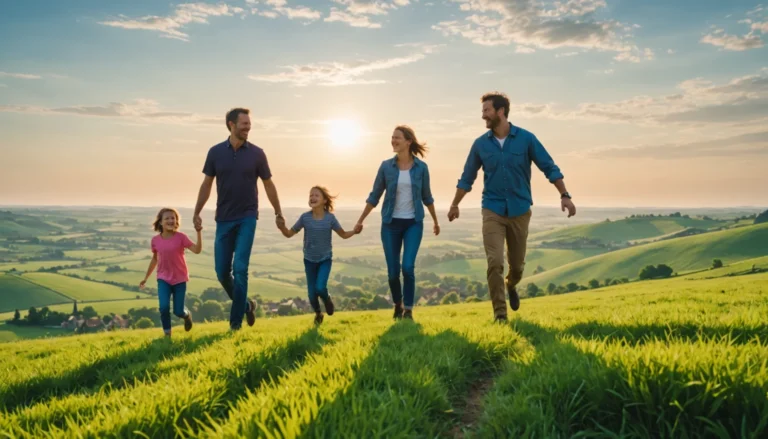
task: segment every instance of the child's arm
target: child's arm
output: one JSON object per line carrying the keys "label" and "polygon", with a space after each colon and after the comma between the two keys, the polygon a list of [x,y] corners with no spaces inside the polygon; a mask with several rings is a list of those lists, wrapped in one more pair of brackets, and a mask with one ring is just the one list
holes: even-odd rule
{"label": "child's arm", "polygon": [[341,238],[346,239],[350,238],[355,235],[359,233],[360,232],[356,232],[353,230],[349,231],[345,231],[343,228],[339,227],[338,229],[335,229],[336,232]]}
{"label": "child's arm", "polygon": [[189,250],[196,254],[200,254],[202,250],[202,229],[198,229],[197,232],[197,242],[193,246],[189,247]]}
{"label": "child's arm", "polygon": [[149,265],[149,266],[144,279],[140,282],[139,286],[143,289],[145,285],[146,282],[154,270],[157,264],[157,253],[154,253]]}
{"label": "child's arm", "polygon": [[290,238],[297,234],[297,233],[293,228],[289,229],[283,225],[280,228],[280,229],[282,233],[286,238]]}

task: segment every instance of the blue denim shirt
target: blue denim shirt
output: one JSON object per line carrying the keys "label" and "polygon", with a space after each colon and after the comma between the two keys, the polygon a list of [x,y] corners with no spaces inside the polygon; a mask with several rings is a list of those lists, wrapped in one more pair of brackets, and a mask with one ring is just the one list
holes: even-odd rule
{"label": "blue denim shirt", "polygon": [[[373,188],[366,202],[376,207],[382,195],[386,189],[382,211],[382,222],[386,224],[391,223],[394,210],[399,174],[399,168],[397,164],[397,156],[382,162],[378,170],[377,175],[374,181]],[[431,192],[429,172],[427,164],[414,156],[414,163],[409,172],[411,180],[413,195],[413,201],[416,221],[423,221],[425,215],[423,205],[429,206],[434,203]]]}
{"label": "blue denim shirt", "polygon": [[533,204],[531,192],[531,162],[535,163],[551,183],[563,178],[563,174],[534,134],[524,129],[513,126],[510,122],[510,132],[505,140],[502,149],[491,130],[476,139],[473,144],[467,158],[464,169],[456,187],[470,192],[477,176],[478,171],[482,165],[484,172],[484,187],[482,195],[482,207],[490,210],[499,215],[507,217],[519,216],[527,212]]}

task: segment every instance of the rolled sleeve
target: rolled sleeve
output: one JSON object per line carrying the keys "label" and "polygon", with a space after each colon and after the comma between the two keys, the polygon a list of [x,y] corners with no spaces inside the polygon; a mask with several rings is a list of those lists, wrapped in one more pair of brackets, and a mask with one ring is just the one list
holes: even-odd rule
{"label": "rolled sleeve", "polygon": [[463,172],[456,187],[467,192],[470,192],[475,181],[479,170],[481,166],[481,161],[477,152],[477,140],[472,146],[466,160]]}
{"label": "rolled sleeve", "polygon": [[372,189],[366,202],[374,207],[377,206],[384,191],[385,187],[385,179],[384,175],[383,164],[379,167]]}
{"label": "rolled sleeve", "polygon": [[531,157],[533,161],[539,169],[546,177],[551,184],[558,180],[564,178],[562,173],[557,165],[536,136],[532,136],[531,145]]}
{"label": "rolled sleeve", "polygon": [[424,169],[423,173],[422,188],[422,201],[424,205],[428,206],[434,204],[434,199],[431,192],[431,187],[429,171],[428,166],[423,162]]}

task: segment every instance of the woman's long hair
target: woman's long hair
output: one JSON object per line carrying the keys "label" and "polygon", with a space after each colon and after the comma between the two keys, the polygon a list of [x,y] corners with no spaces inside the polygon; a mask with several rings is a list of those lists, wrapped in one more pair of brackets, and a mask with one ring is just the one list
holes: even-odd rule
{"label": "woman's long hair", "polygon": [[413,129],[406,125],[398,125],[395,129],[401,132],[406,140],[411,141],[410,150],[411,155],[419,155],[423,158],[427,152],[426,143],[419,143],[417,138]]}

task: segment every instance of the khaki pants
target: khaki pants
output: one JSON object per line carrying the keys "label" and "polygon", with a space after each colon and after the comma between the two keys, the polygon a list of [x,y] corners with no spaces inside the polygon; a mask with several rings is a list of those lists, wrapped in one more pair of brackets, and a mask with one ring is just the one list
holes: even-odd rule
{"label": "khaki pants", "polygon": [[526,248],[530,219],[532,214],[531,209],[522,215],[515,217],[503,217],[487,209],[482,209],[482,229],[483,239],[487,260],[487,277],[489,292],[491,298],[495,316],[498,317],[507,315],[506,302],[506,290],[504,282],[504,246],[505,240],[507,245],[507,261],[509,268],[507,279],[507,284],[509,288],[516,286],[522,278],[524,269]]}

